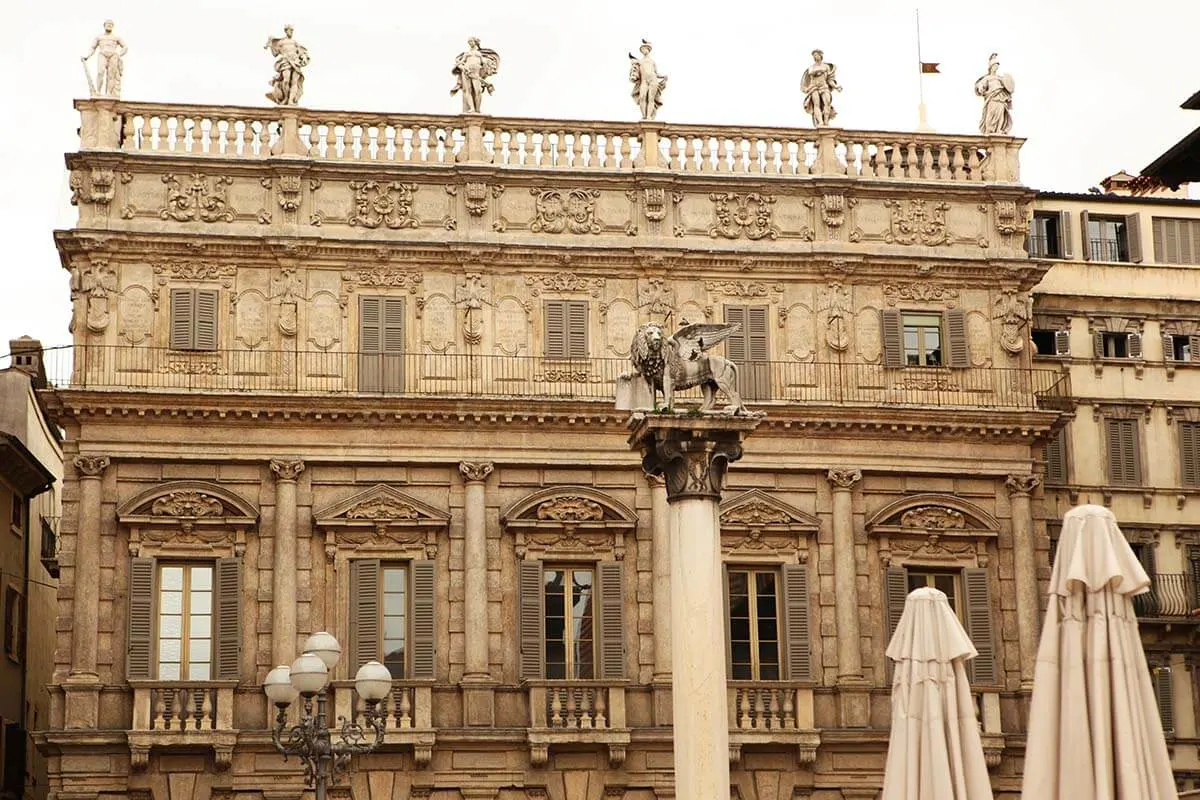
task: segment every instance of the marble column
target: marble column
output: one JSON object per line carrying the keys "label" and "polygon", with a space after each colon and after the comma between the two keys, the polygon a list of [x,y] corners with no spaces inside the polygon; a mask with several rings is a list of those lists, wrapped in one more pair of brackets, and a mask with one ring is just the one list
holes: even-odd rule
{"label": "marble column", "polygon": [[105,456],[78,456],[73,463],[78,476],[79,488],[74,563],[73,595],[71,629],[71,672],[62,684],[65,694],[65,727],[71,729],[94,729],[98,722],[98,705],[100,685],[98,670],[98,645],[100,566],[102,523],[102,477],[110,462]]}
{"label": "marble column", "polygon": [[299,654],[297,650],[297,482],[306,465],[299,459],[276,459],[270,460],[270,469],[275,474],[276,494],[272,592],[272,654],[274,664],[291,664]]}
{"label": "marble column", "polygon": [[646,475],[651,494],[651,510],[652,538],[651,543],[654,662],[652,678],[654,689],[654,708],[655,724],[662,726],[671,724],[671,600],[670,555],[671,542],[669,520],[670,516],[665,482],[660,476]]}
{"label": "marble column", "polygon": [[630,445],[642,451],[645,472],[665,476],[670,544],[670,607],[672,620],[686,620],[688,624],[673,626],[671,640],[673,735],[676,797],[692,800],[729,800],[729,720],[719,518],[719,502],[728,465],[742,457],[742,440],[758,426],[758,418],[712,415],[695,417],[649,415],[636,417]]}
{"label": "marble column", "polygon": [[842,726],[860,727],[868,725],[870,713],[869,690],[863,675],[859,618],[859,598],[857,588],[857,563],[855,552],[852,488],[863,479],[859,469],[828,469],[827,476],[832,492],[833,565],[835,616],[838,634],[837,638],[839,709]]}
{"label": "marble column", "polygon": [[494,716],[492,680],[489,667],[489,643],[485,482],[494,469],[491,462],[464,462],[458,464],[465,483],[464,602],[465,667],[463,679],[464,718],[468,725],[491,726]]}
{"label": "marble column", "polygon": [[1038,586],[1031,498],[1031,494],[1041,483],[1040,477],[1032,474],[1013,474],[1008,476],[1005,484],[1010,494],[1013,539],[1014,569],[1021,684],[1022,689],[1032,690],[1040,623]]}

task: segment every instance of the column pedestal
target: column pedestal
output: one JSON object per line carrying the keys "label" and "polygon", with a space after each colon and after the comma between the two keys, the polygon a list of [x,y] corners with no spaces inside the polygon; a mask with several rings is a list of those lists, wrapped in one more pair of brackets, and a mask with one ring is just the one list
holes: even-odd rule
{"label": "column pedestal", "polygon": [[465,725],[491,727],[494,723],[494,682],[489,670],[487,600],[486,489],[485,482],[494,469],[490,462],[460,462],[459,469],[465,480],[464,551],[464,611],[465,669],[461,684],[463,703],[463,719]]}
{"label": "column pedestal", "polygon": [[730,797],[729,766],[729,718],[719,520],[719,502],[728,464],[742,457],[742,441],[759,425],[759,418],[718,415],[688,416],[635,414],[631,419],[630,446],[642,452],[645,472],[665,477],[670,551],[670,591],[672,702],[676,797],[692,800],[726,800]]}

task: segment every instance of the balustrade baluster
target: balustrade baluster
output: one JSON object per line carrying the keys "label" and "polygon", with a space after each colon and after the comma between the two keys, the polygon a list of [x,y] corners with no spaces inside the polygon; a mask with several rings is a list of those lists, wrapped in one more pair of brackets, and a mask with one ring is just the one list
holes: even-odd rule
{"label": "balustrade baluster", "polygon": [[767,690],[763,689],[756,689],[753,716],[755,720],[754,728],[761,729],[765,729],[765,720],[766,706],[765,697]]}
{"label": "balustrade baluster", "polygon": [[537,167],[541,167],[546,157],[545,150],[549,143],[546,139],[546,135],[541,133],[536,133],[529,129],[526,133],[526,139],[531,150],[531,155],[532,161],[525,166]]}
{"label": "balustrade baluster", "polygon": [[397,725],[401,728],[412,728],[412,708],[410,696],[411,689],[402,687],[396,692],[399,696]]}
{"label": "balustrade baluster", "polygon": [[578,169],[584,167],[583,160],[583,155],[584,151],[581,134],[574,133],[570,135],[569,151],[570,167]]}
{"label": "balustrade baluster", "polygon": [[937,172],[936,177],[940,180],[946,180],[950,178],[949,172],[950,158],[948,145],[942,143],[939,148],[937,163]]}
{"label": "balustrade baluster", "polygon": [[166,693],[161,689],[151,689],[151,700],[152,710],[149,728],[154,729],[162,729],[170,727],[166,723],[166,703],[164,695]]}
{"label": "balustrade baluster", "polygon": [[606,697],[608,688],[597,688],[595,691],[594,727],[598,729],[607,729],[608,727],[606,715],[607,707]]}
{"label": "balustrade baluster", "polygon": [[579,728],[579,714],[578,707],[577,690],[569,687],[566,691],[566,709],[565,713],[566,721],[566,727],[571,728]]}
{"label": "balustrade baluster", "polygon": [[952,178],[955,180],[964,180],[964,170],[965,161],[963,155],[963,146],[955,145],[952,149]]}
{"label": "balustrade baluster", "polygon": [[738,728],[744,730],[752,728],[752,721],[750,713],[750,705],[749,690],[738,688],[737,693]]}
{"label": "balustrade baluster", "polygon": [[550,699],[550,708],[551,714],[550,719],[551,727],[565,727],[562,715],[563,702],[559,692],[564,691],[557,688],[549,688]]}
{"label": "balustrade baluster", "polygon": [[620,137],[620,144],[619,149],[620,159],[616,167],[623,169],[632,167],[632,136],[627,134]]}
{"label": "balustrade baluster", "polygon": [[794,698],[795,690],[791,688],[782,689],[783,699],[783,715],[782,720],[784,729],[795,729],[796,727]]}
{"label": "balustrade baluster", "polygon": [[977,181],[982,179],[980,172],[980,163],[979,152],[976,147],[972,146],[969,149],[968,162],[967,167],[970,173],[969,179]]}
{"label": "balustrade baluster", "polygon": [[580,694],[579,703],[579,727],[582,729],[591,729],[593,726],[593,720],[591,710],[593,706],[597,690],[589,688],[583,688],[579,690]]}
{"label": "balustrade baluster", "polygon": [[926,144],[920,144],[921,154],[921,162],[922,164],[921,177],[925,179],[934,179],[936,176],[934,172],[934,150],[933,146]]}
{"label": "balustrade baluster", "polygon": [[214,702],[212,692],[216,690],[205,689],[201,689],[202,699],[196,716],[198,729],[215,729],[214,706]]}

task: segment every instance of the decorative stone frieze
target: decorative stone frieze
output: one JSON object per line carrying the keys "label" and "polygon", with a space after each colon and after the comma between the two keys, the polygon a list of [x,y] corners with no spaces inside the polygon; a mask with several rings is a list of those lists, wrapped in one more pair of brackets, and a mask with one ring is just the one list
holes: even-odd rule
{"label": "decorative stone frieze", "polygon": [[385,182],[371,180],[367,181],[350,181],[348,185],[353,195],[354,211],[347,220],[348,225],[374,229],[382,226],[394,230],[418,228],[420,223],[413,214],[413,196],[418,188],[417,184],[398,181]]}
{"label": "decorative stone frieze", "polygon": [[569,271],[562,271],[547,275],[526,275],[524,279],[525,285],[530,288],[530,294],[536,298],[544,291],[563,294],[580,293],[585,293],[595,298],[599,298],[606,283],[605,278],[585,277]]}
{"label": "decorative stone frieze", "polygon": [[754,241],[764,239],[777,239],[781,230],[773,222],[773,209],[776,199],[774,195],[751,192],[746,194],[724,193],[712,193],[709,197],[714,202],[713,213],[714,223],[707,229],[712,238],[738,239],[745,238]]}
{"label": "decorative stone frieze", "polygon": [[910,200],[889,199],[884,201],[884,206],[891,210],[889,228],[883,239],[889,244],[937,246],[953,243],[947,226],[946,213],[950,208],[950,204],[942,201],[930,201],[915,198]]}
{"label": "decorative stone frieze", "polygon": [[959,289],[932,282],[924,281],[918,281],[907,284],[886,284],[883,288],[884,298],[887,305],[893,307],[902,302],[910,302],[943,305],[947,308],[953,308],[957,306],[959,298]]}
{"label": "decorative stone frieze", "polygon": [[567,232],[574,234],[600,234],[604,225],[596,218],[596,203],[601,191],[593,189],[546,189],[534,187],[529,190],[534,197],[535,207],[534,217],[529,224],[530,232],[556,234]]}
{"label": "decorative stone frieze", "polygon": [[200,173],[192,173],[182,181],[174,173],[166,173],[161,179],[166,188],[165,204],[158,214],[163,219],[179,222],[202,221],[206,223],[233,222],[237,214],[228,201],[227,188],[233,184],[233,178],[228,176],[218,176],[211,179]]}

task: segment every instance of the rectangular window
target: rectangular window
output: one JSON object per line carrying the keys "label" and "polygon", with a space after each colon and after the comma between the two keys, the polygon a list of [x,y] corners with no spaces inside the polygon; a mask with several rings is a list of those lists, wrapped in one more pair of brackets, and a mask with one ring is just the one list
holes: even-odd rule
{"label": "rectangular window", "polygon": [[1163,353],[1165,361],[1185,362],[1200,361],[1200,334],[1174,334],[1168,333],[1163,335]]}
{"label": "rectangular window", "polygon": [[435,572],[433,560],[419,560],[403,563],[390,563],[372,559],[350,561],[349,651],[352,672],[356,672],[364,663],[374,660],[382,661],[395,678],[433,679],[435,667]]}
{"label": "rectangular window", "polygon": [[725,324],[739,324],[741,328],[726,340],[726,356],[739,366],[738,381],[739,393],[747,400],[764,400],[770,398],[770,347],[768,321],[769,306],[735,306],[729,305],[724,308]]}
{"label": "rectangular window", "polygon": [[1170,264],[1193,265],[1200,264],[1200,219],[1179,219],[1154,217],[1152,221],[1155,259],[1158,263]]}
{"label": "rectangular window", "polygon": [[201,289],[171,289],[171,297],[169,347],[174,350],[217,350],[217,323],[218,291]]}
{"label": "rectangular window", "polygon": [[1175,735],[1174,710],[1174,699],[1171,668],[1163,666],[1153,666],[1151,670],[1152,686],[1153,686],[1160,719],[1165,736],[1172,739]]}
{"label": "rectangular window", "polygon": [[364,296],[359,299],[359,392],[399,392],[404,390],[405,312],[404,298],[371,296]]}
{"label": "rectangular window", "polygon": [[980,655],[968,663],[968,673],[972,683],[995,685],[1000,678],[997,671],[989,575],[987,568],[967,568],[959,570],[936,570],[918,566],[908,567],[888,567],[884,577],[885,609],[888,642],[895,632],[909,592],[927,585],[943,591],[955,612],[963,621],[964,627]]}
{"label": "rectangular window", "polygon": [[958,571],[925,571],[918,569],[908,569],[907,574],[907,586],[909,592],[924,587],[936,588],[946,594],[949,604],[957,615],[962,616],[959,604],[959,585],[960,575]]}
{"label": "rectangular window", "polygon": [[902,317],[905,366],[940,366],[943,362],[942,318],[940,314],[903,313]]}
{"label": "rectangular window", "polygon": [[1200,422],[1179,422],[1179,441],[1181,465],[1181,482],[1184,487],[1200,487]]}
{"label": "rectangular window", "polygon": [[781,679],[780,612],[780,596],[777,571],[773,569],[751,569],[730,567],[727,571],[728,617],[730,656],[730,679],[737,680],[775,681]]}
{"label": "rectangular window", "polygon": [[408,622],[409,618],[408,603],[409,594],[408,585],[408,569],[402,565],[382,565],[380,570],[381,576],[381,599],[382,660],[394,677],[403,677],[407,675],[406,650],[408,638]]}
{"label": "rectangular window", "polygon": [[167,564],[159,566],[158,581],[157,656],[158,680],[210,680],[213,673],[213,568],[211,564]]}
{"label": "rectangular window", "polygon": [[548,566],[543,569],[545,677],[549,679],[590,679],[595,678],[594,571],[591,567]]}
{"label": "rectangular window", "polygon": [[1138,419],[1105,419],[1105,427],[1110,485],[1139,486],[1142,481],[1140,455]]}
{"label": "rectangular window", "polygon": [[544,302],[545,339],[544,346],[544,358],[557,360],[584,359],[588,358],[588,301],[573,301],[557,300]]}
{"label": "rectangular window", "polygon": [[1046,443],[1044,451],[1045,471],[1045,479],[1047,484],[1065,484],[1068,479],[1068,459],[1067,455],[1068,443],[1067,432],[1065,428],[1056,433],[1050,441]]}
{"label": "rectangular window", "polygon": [[1028,252],[1031,257],[1038,258],[1064,258],[1063,240],[1063,228],[1060,214],[1055,212],[1035,212],[1030,225],[1028,244]]}
{"label": "rectangular window", "polygon": [[1130,262],[1129,229],[1125,218],[1089,217],[1085,234],[1088,240],[1091,260],[1113,262]]}
{"label": "rectangular window", "polygon": [[1034,328],[1031,332],[1031,337],[1036,351],[1036,355],[1040,357],[1059,357],[1069,355],[1070,348],[1069,343],[1069,332],[1064,330]]}
{"label": "rectangular window", "polygon": [[1140,333],[1117,331],[1119,332],[1097,331],[1093,333],[1094,345],[1094,354],[1095,358],[1120,359],[1139,359],[1143,358],[1142,338]]}

